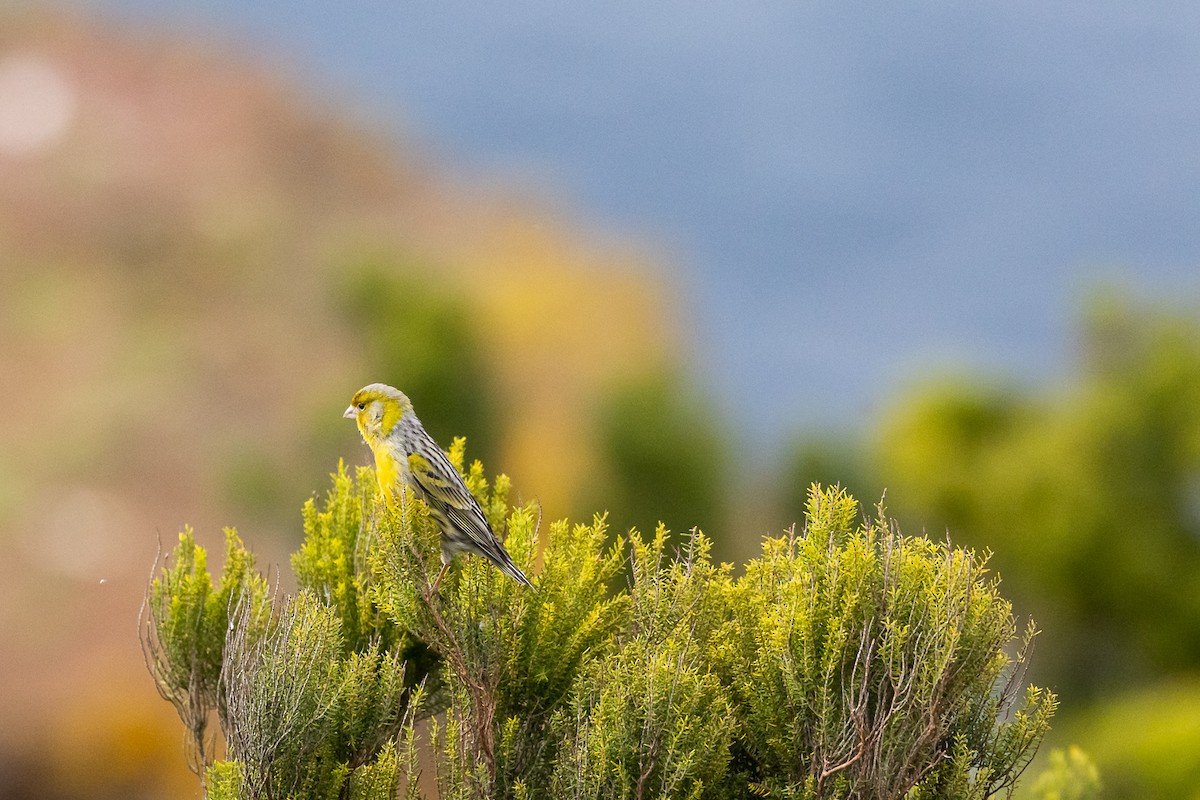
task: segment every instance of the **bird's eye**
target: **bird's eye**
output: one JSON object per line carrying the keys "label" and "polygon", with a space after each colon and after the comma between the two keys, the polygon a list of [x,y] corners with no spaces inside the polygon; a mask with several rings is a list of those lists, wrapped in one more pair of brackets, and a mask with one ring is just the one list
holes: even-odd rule
{"label": "bird's eye", "polygon": [[360,403],[356,405],[359,410],[364,410],[365,408],[365,403]]}

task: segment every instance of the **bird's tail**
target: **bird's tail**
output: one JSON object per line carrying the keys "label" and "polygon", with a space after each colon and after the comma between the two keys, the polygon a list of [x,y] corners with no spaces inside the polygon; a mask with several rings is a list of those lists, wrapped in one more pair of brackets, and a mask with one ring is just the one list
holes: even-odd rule
{"label": "bird's tail", "polygon": [[535,589],[533,585],[521,570],[515,564],[507,552],[502,547],[492,560],[501,571],[508,576],[531,589]]}

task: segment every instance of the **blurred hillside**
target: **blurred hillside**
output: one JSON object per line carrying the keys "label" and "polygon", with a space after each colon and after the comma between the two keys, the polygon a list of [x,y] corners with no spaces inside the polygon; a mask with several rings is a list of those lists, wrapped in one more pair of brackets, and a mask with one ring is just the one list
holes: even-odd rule
{"label": "blurred hillside", "polygon": [[[0,604],[0,672],[6,724],[0,727],[0,798],[194,796],[195,780],[183,770],[177,721],[153,692],[134,637],[138,606],[160,539],[168,546],[185,522],[211,547],[225,525],[236,525],[266,565],[279,562],[298,540],[299,507],[342,458],[364,464],[369,454],[340,414],[354,389],[378,379],[404,387],[437,437],[466,434],[493,469],[509,473],[519,494],[540,499],[547,520],[577,509],[585,477],[621,482],[622,466],[606,447],[608,408],[647,380],[669,387],[648,401],[649,418],[677,395],[675,311],[648,264],[637,252],[577,233],[560,213],[498,189],[452,183],[414,147],[339,116],[339,100],[243,57],[145,33],[132,37],[73,17],[9,11],[0,22],[0,254]],[[638,425],[638,406],[621,421]]]}

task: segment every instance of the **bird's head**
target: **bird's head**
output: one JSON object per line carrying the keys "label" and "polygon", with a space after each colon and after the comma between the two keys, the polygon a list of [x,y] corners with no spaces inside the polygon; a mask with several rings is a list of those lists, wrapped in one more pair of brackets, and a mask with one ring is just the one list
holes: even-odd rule
{"label": "bird's head", "polygon": [[378,382],[364,387],[355,394],[350,405],[342,415],[346,418],[355,420],[362,435],[368,443],[387,437],[405,416],[412,413],[412,405],[407,396],[393,387]]}

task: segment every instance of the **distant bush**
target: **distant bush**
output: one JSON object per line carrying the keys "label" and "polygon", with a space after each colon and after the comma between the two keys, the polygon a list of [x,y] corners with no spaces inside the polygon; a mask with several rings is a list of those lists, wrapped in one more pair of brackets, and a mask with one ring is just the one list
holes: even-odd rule
{"label": "distant bush", "polygon": [[1091,800],[1099,796],[1101,788],[1099,773],[1095,765],[1087,755],[1077,747],[1073,746],[1065,750],[1057,749],[1050,753],[1048,766],[1030,782],[1031,786],[1027,796],[1036,800]]}
{"label": "distant bush", "polygon": [[730,455],[724,426],[714,405],[688,385],[685,379],[670,371],[652,372],[619,384],[601,396],[595,411],[601,474],[583,494],[588,509],[601,505],[608,510],[611,523],[622,532],[632,527],[652,531],[660,521],[678,532],[697,526],[709,531],[722,520],[728,495]]}
{"label": "distant bush", "polygon": [[[479,558],[461,558],[435,595],[429,586],[440,565],[438,535],[422,503],[410,496],[394,509],[375,504],[371,470],[339,471],[325,500],[304,507],[305,544],[291,559],[300,591],[288,598],[271,591],[235,533],[228,531],[225,570],[212,578],[203,551],[187,531],[149,590],[143,632],[148,662],[161,694],[176,706],[193,742],[193,760],[209,798],[416,798],[425,790],[446,798],[913,798],[987,798],[1013,786],[1047,730],[1057,701],[1049,691],[1021,687],[1033,626],[1020,633],[983,560],[969,551],[900,534],[882,512],[863,520],[856,502],[840,490],[811,490],[803,530],[767,540],[739,578],[711,559],[709,539],[694,531],[675,552],[664,528],[609,543],[604,519],[551,523],[539,564],[537,505],[508,506],[509,481],[502,475],[489,484],[478,460],[464,475],[518,565],[535,577],[536,592],[516,584]],[[610,591],[611,578],[627,564],[632,578],[626,590]],[[221,759],[206,725],[214,714],[226,747]],[[462,470],[463,442],[457,439],[450,456]]]}
{"label": "distant bush", "polygon": [[880,439],[872,445],[879,468],[874,478],[905,518],[935,530],[953,529],[956,542],[997,550],[995,562],[1018,609],[1037,609],[1040,621],[1055,634],[1039,655],[1039,675],[1078,698],[1170,675],[1191,675],[1200,665],[1200,596],[1193,582],[1170,577],[1200,573],[1200,328],[1194,315],[1146,313],[1116,300],[1094,306],[1079,337],[1080,366],[1055,395],[1041,395],[991,388],[977,378],[928,387],[892,408]]}

